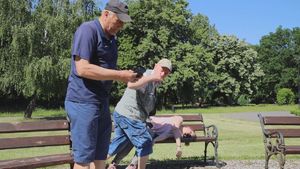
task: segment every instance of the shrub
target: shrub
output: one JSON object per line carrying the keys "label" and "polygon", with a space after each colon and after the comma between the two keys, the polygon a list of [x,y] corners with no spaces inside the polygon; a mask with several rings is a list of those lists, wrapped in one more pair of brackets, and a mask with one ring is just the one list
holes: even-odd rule
{"label": "shrub", "polygon": [[291,109],[291,113],[296,115],[299,116],[300,116],[300,108],[292,110]]}
{"label": "shrub", "polygon": [[250,100],[248,96],[246,95],[242,95],[238,98],[237,103],[242,106],[247,105],[250,103]]}
{"label": "shrub", "polygon": [[283,89],[279,89],[277,93],[276,100],[277,98],[277,102],[279,105],[288,104],[293,104],[295,100],[295,96],[291,89],[285,88],[281,88]]}

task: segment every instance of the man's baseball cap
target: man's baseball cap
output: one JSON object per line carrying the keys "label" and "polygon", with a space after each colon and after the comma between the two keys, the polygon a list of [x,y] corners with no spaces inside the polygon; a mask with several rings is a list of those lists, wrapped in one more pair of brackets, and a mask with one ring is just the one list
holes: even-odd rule
{"label": "man's baseball cap", "polygon": [[115,13],[117,15],[118,19],[119,19],[123,22],[128,22],[132,21],[131,17],[128,14],[128,8],[127,4],[119,0],[109,0],[106,5],[105,8],[105,10],[108,10]]}
{"label": "man's baseball cap", "polygon": [[169,69],[171,73],[172,71],[172,64],[170,60],[163,58],[165,59],[161,59],[157,64],[158,64],[162,67],[165,67]]}

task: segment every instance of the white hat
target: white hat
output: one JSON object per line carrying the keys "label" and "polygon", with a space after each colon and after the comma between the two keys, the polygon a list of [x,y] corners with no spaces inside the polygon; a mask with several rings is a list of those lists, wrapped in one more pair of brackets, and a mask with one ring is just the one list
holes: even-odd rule
{"label": "white hat", "polygon": [[170,60],[163,58],[165,59],[161,59],[158,63],[161,67],[165,67],[169,69],[171,73],[172,69],[172,64]]}

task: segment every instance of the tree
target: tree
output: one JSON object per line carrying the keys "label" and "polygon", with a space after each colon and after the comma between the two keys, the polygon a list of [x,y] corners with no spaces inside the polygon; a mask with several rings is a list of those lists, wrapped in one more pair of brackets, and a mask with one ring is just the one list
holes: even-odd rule
{"label": "tree", "polygon": [[212,100],[217,101],[217,104],[235,104],[237,100],[240,95],[250,95],[254,93],[257,89],[254,82],[260,79],[259,78],[263,76],[263,72],[260,65],[257,61],[257,53],[249,45],[233,36],[220,36],[210,42],[210,46],[211,52],[213,56],[212,60],[214,68],[213,72],[210,72],[209,79],[209,86],[214,86],[213,89]]}
{"label": "tree", "polygon": [[[73,34],[75,30],[83,21],[88,20],[96,16],[97,11],[94,0],[78,0],[73,4],[68,0],[40,0],[37,5],[32,15],[33,19],[31,26],[32,30],[30,35],[32,40],[30,44],[30,54],[29,52],[30,63],[26,64],[24,68],[25,76],[25,85],[23,94],[27,97],[32,98],[31,103],[34,103],[37,98],[41,101],[52,103],[49,105],[62,105],[65,96],[67,83],[67,78],[70,70],[69,65],[70,61],[71,45]],[[31,109],[27,109],[25,113],[25,117],[30,119],[32,111]],[[29,104],[28,108],[34,107]],[[58,88],[62,90],[55,90]]]}
{"label": "tree", "polygon": [[297,93],[297,88],[299,81],[299,58],[299,28],[293,30],[285,29],[280,26],[276,30],[276,32],[270,34],[262,37],[260,44],[257,48],[259,60],[265,73],[265,75],[261,82],[258,85],[262,94],[256,96],[258,100],[262,100],[266,102],[275,102],[276,98],[276,91],[280,88],[290,88],[295,93]]}
{"label": "tree", "polygon": [[[161,0],[155,1],[146,0],[142,1],[129,1],[130,14],[135,22],[128,24],[120,34],[118,38],[120,42],[119,49],[119,53],[120,57],[118,65],[122,68],[133,68],[137,65],[141,65],[150,68],[161,58],[164,57],[171,59],[174,68],[172,76],[168,77],[161,87],[158,91],[159,97],[165,106],[168,102],[195,102],[204,89],[206,73],[206,61],[205,50],[201,43],[205,44],[208,40],[216,31],[210,26],[207,18],[199,14],[194,17],[187,7],[188,3],[184,0]],[[119,96],[123,93],[115,94],[114,92],[114,96]]]}
{"label": "tree", "polygon": [[96,1],[90,0],[78,0],[74,2],[69,0],[32,0],[22,1],[10,0],[8,1],[0,1],[1,9],[0,18],[2,23],[0,27],[1,62],[0,65],[0,91],[1,97],[7,97],[11,95],[14,97],[23,97],[30,100],[24,115],[26,118],[30,118],[35,105],[36,101],[43,102],[46,106],[61,105],[64,98],[67,81],[67,77],[69,73],[71,46],[73,34],[78,26],[84,21],[99,15],[99,11],[96,7]]}
{"label": "tree", "polygon": [[27,25],[31,20],[31,10],[32,4],[30,0],[19,1],[17,0],[0,0],[0,4],[1,8],[0,13],[0,70],[0,98],[8,98],[15,99],[22,96],[22,90],[24,86],[23,77],[23,69],[24,65],[27,61],[26,55],[28,54],[28,29]]}

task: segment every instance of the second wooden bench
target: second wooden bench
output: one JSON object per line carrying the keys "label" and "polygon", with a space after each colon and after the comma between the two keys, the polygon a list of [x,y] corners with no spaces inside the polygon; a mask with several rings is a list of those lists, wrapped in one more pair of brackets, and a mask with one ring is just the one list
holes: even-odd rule
{"label": "second wooden bench", "polygon": [[268,169],[268,164],[269,160],[272,155],[276,155],[278,156],[280,168],[283,169],[286,161],[286,155],[291,154],[300,154],[300,142],[296,145],[287,145],[285,140],[289,139],[300,138],[300,117],[296,116],[263,116],[260,114],[258,114],[260,121],[261,126],[263,135],[263,139],[265,147],[265,169]]}

